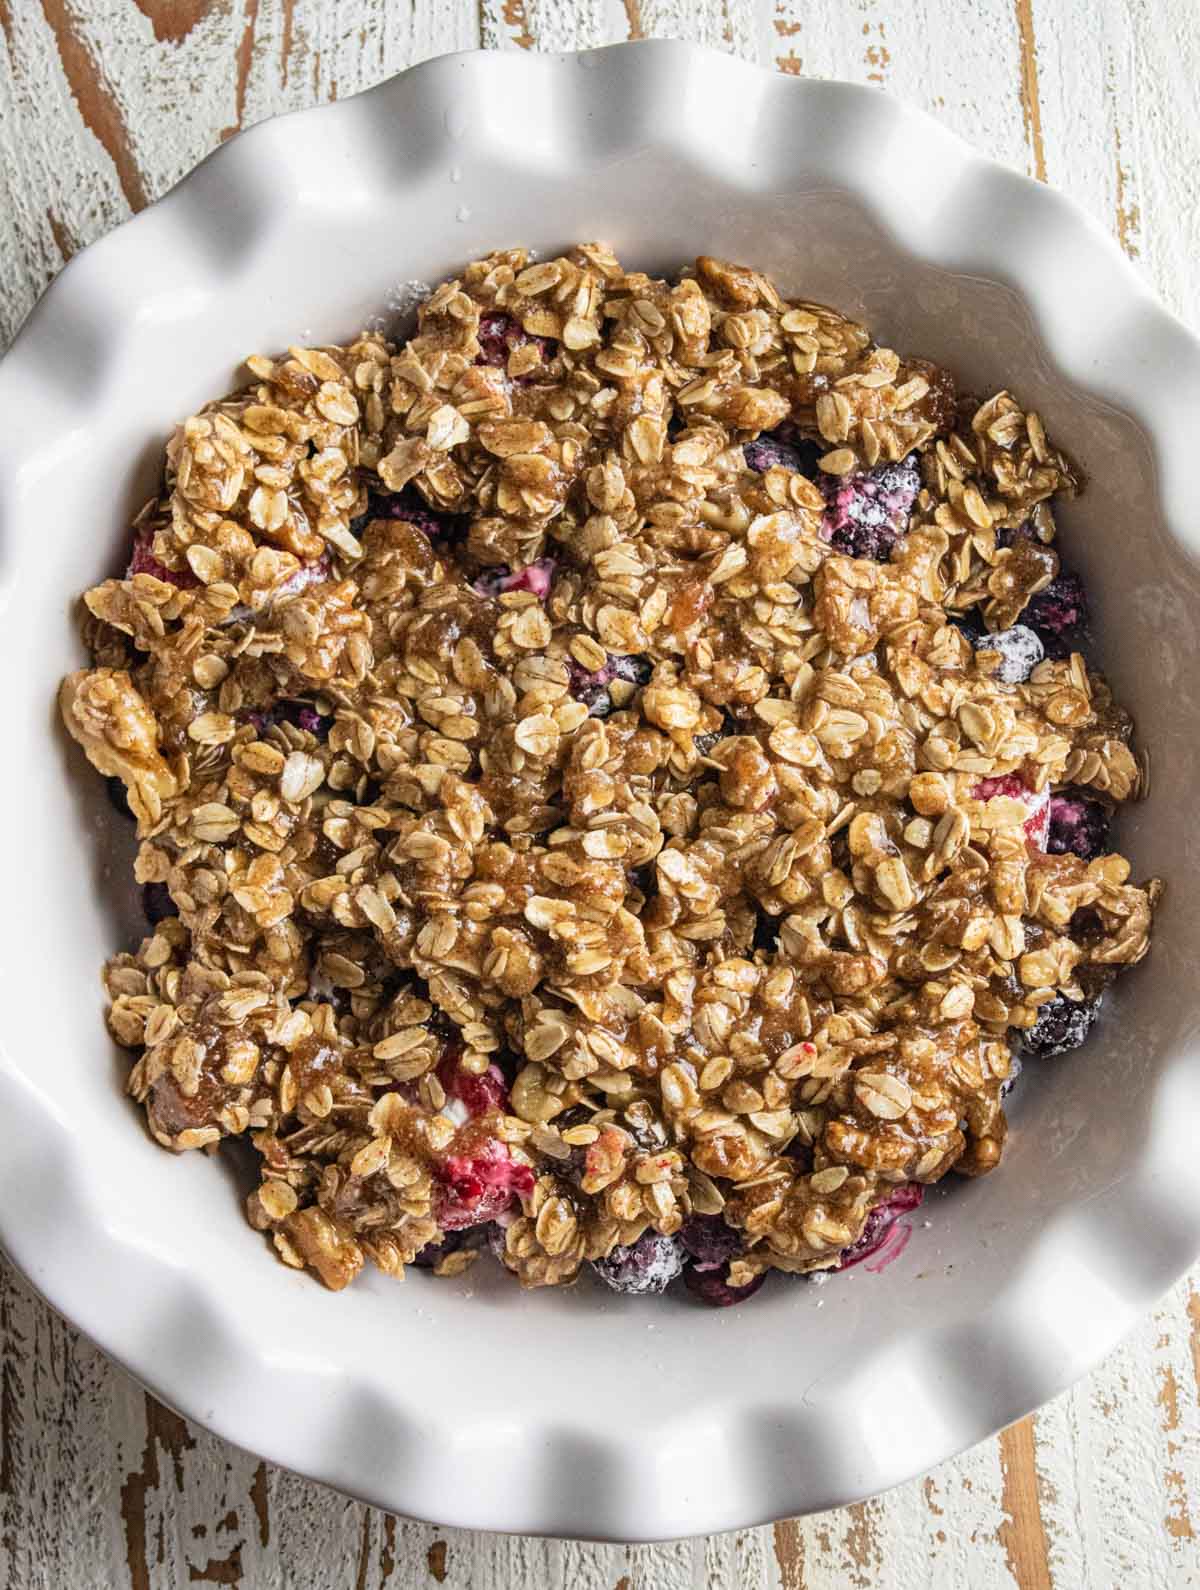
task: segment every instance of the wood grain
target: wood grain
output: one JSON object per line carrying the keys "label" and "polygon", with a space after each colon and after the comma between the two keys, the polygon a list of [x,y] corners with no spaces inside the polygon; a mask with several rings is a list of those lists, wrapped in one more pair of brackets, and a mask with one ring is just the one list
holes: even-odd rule
{"label": "wood grain", "polygon": [[[243,1453],[170,1414],[54,1316],[10,1269],[0,1267],[0,1585],[16,1590],[176,1590],[199,1584],[254,1590],[410,1590],[695,1590],[1163,1590],[1200,1585],[1200,1273],[1180,1285],[1126,1345],[1080,1386],[1006,1433],[882,1498],[820,1517],[656,1547],[603,1547],[476,1534],[401,1519],[352,1502]],[[0,347],[9,339],[48,280],[76,250],[161,193],[224,137],[272,113],[345,96],[429,55],[456,48],[565,49],[642,36],[688,36],[794,74],[837,76],[882,87],[929,111],[994,157],[1066,188],[1108,228],[1175,311],[1200,321],[1200,13],[1193,0],[397,0],[0,0]]]}

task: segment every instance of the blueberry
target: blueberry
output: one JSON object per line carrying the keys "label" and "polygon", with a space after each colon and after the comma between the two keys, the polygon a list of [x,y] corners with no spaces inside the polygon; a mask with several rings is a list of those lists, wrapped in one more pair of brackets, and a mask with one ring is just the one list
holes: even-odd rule
{"label": "blueberry", "polygon": [[729,1285],[727,1266],[717,1270],[704,1270],[690,1266],[685,1273],[685,1283],[688,1289],[702,1301],[712,1307],[730,1307],[748,1299],[761,1287],[766,1278],[765,1273],[756,1276],[746,1286],[736,1287]]}
{"label": "blueberry", "polygon": [[914,454],[906,459],[842,477],[821,476],[819,483],[828,503],[823,518],[824,532],[836,550],[852,557],[887,562],[897,540],[907,531],[910,513],[920,489],[920,476]]}
{"label": "blueberry", "polygon": [[632,1245],[615,1247],[607,1257],[593,1261],[593,1268],[602,1281],[613,1290],[624,1294],[641,1295],[662,1293],[683,1269],[684,1255],[676,1238],[663,1236],[653,1231],[648,1231]]}
{"label": "blueberry", "polygon": [[142,889],[142,909],[147,921],[153,926],[166,919],[179,916],[179,911],[165,883],[152,882],[144,885]]}
{"label": "blueberry", "polygon": [[1061,570],[1057,577],[1043,590],[1032,597],[1021,614],[1026,624],[1035,630],[1043,643],[1047,657],[1061,659],[1084,648],[1089,638],[1089,615],[1086,594],[1079,576]]}
{"label": "blueberry", "polygon": [[1025,683],[1035,667],[1045,658],[1045,649],[1041,640],[1034,630],[1022,623],[1006,630],[985,635],[975,643],[978,651],[999,654],[999,662],[991,675],[998,681],[1009,685]]}
{"label": "blueberry", "polygon": [[1068,1052],[1082,1045],[1086,1040],[1099,1012],[1100,996],[1076,1002],[1058,993],[1048,1002],[1039,1007],[1035,1025],[1020,1035],[1024,1054],[1041,1060]]}
{"label": "blueberry", "polygon": [[727,1224],[721,1216],[693,1214],[684,1223],[679,1233],[679,1239],[697,1269],[704,1271],[722,1268],[743,1249],[744,1242],[742,1234]]}
{"label": "blueberry", "polygon": [[1108,817],[1100,803],[1079,796],[1067,795],[1052,795],[1050,802],[1049,827],[1046,848],[1049,853],[1062,854],[1073,853],[1087,862],[1105,852],[1108,829]]}

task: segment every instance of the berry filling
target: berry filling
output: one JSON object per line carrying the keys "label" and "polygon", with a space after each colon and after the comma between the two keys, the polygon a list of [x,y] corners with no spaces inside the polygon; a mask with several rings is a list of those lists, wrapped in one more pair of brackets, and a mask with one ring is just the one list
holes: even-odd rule
{"label": "berry filling", "polygon": [[690,1260],[691,1266],[702,1271],[721,1269],[742,1251],[744,1243],[741,1233],[731,1227],[718,1215],[693,1215],[683,1224],[678,1237]]}
{"label": "berry filling", "polygon": [[1022,615],[1026,624],[1036,630],[1045,648],[1046,655],[1055,659],[1065,658],[1075,651],[1082,651],[1090,638],[1088,603],[1082,582],[1078,576],[1061,570],[1057,577],[1043,590],[1030,599]]}
{"label": "berry filling", "polygon": [[1047,847],[1047,837],[1050,809],[1050,796],[1048,791],[1037,792],[1030,790],[1016,773],[982,779],[970,792],[974,800],[987,801],[997,797],[1005,797],[1019,802],[1029,814],[1023,824],[1027,842],[1043,852]]}
{"label": "berry filling", "polygon": [[420,529],[432,543],[454,544],[464,540],[470,520],[467,516],[444,513],[433,509],[413,487],[409,486],[397,493],[371,493],[368,517],[400,520],[411,524]]}
{"label": "berry filling", "polygon": [[1025,625],[1019,624],[1007,630],[985,635],[974,643],[978,652],[997,654],[998,660],[991,675],[1000,682],[1011,685],[1027,682],[1033,670],[1045,658],[1045,649],[1041,640],[1034,630]]}
{"label": "berry filling", "polygon": [[1050,801],[1048,834],[1046,850],[1054,855],[1072,853],[1087,861],[1105,853],[1108,834],[1108,819],[1104,808],[1098,803],[1082,797],[1055,794]]}
{"label": "berry filling", "polygon": [[492,1063],[484,1073],[478,1074],[463,1069],[460,1064],[461,1050],[457,1044],[448,1044],[437,1069],[437,1076],[448,1098],[456,1101],[465,1106],[469,1118],[493,1112],[507,1112],[509,1108],[509,1092],[503,1073],[498,1065]]}
{"label": "berry filling", "polygon": [[245,720],[251,723],[260,735],[276,724],[285,723],[311,734],[323,743],[327,740],[334,721],[332,716],[320,714],[310,703],[300,700],[285,699],[275,703],[266,711],[251,710],[244,713]]}
{"label": "berry filling", "polygon": [[1082,1045],[1086,1040],[1098,1016],[1101,1001],[1100,996],[1073,1002],[1063,994],[1056,994],[1052,999],[1038,1008],[1036,1024],[1021,1035],[1020,1040],[1024,1053],[1034,1058],[1045,1059],[1066,1053]]}
{"label": "berry filling", "polygon": [[728,1265],[717,1270],[703,1269],[693,1266],[687,1268],[684,1274],[685,1284],[689,1290],[702,1301],[712,1307],[730,1307],[745,1301],[756,1293],[766,1279],[765,1272],[756,1276],[747,1284],[739,1287],[731,1286],[728,1280]]}
{"label": "berry filling", "polygon": [[920,475],[913,456],[900,462],[879,465],[872,469],[840,477],[821,475],[818,481],[827,503],[823,519],[823,533],[836,550],[852,557],[888,562],[897,539],[907,532],[912,507],[920,490]]}
{"label": "berry filling", "polygon": [[197,588],[201,583],[189,567],[179,571],[168,568],[153,553],[153,533],[143,532],[135,536],[130,560],[125,577],[130,578],[138,574],[145,574],[183,590]]}
{"label": "berry filling", "polygon": [[902,1252],[911,1232],[911,1227],[898,1228],[896,1224],[900,1217],[920,1207],[924,1198],[924,1188],[918,1183],[907,1183],[899,1186],[870,1211],[862,1233],[856,1242],[843,1251],[835,1268],[839,1273],[877,1255],[887,1243],[888,1252],[874,1268],[882,1269]]}
{"label": "berry filling", "polygon": [[509,1209],[515,1198],[533,1193],[534,1175],[529,1166],[512,1158],[506,1144],[490,1137],[473,1146],[469,1153],[449,1154],[438,1168],[439,1186],[435,1197],[434,1215],[442,1231],[455,1231],[492,1221]]}
{"label": "berry filling", "polygon": [[493,598],[510,591],[530,591],[539,600],[545,600],[549,592],[557,562],[553,558],[545,557],[514,573],[505,564],[473,581],[473,589],[483,596]]}
{"label": "berry filling", "polygon": [[[513,317],[504,312],[492,311],[481,314],[477,336],[480,346],[480,352],[475,363],[507,370],[510,355],[514,350],[532,344],[540,348],[543,365],[556,356],[558,346],[556,340],[527,333]],[[514,378],[523,383],[533,380],[537,371],[530,371]]]}
{"label": "berry filling", "polygon": [[490,1230],[488,1226],[481,1225],[448,1232],[439,1240],[431,1242],[421,1249],[411,1262],[419,1268],[431,1269],[442,1259],[457,1251],[482,1247],[487,1242]]}
{"label": "berry filling", "polygon": [[593,1268],[601,1280],[615,1292],[632,1295],[660,1294],[683,1271],[684,1257],[678,1240],[648,1230],[632,1245],[614,1247],[605,1258],[594,1261]]}
{"label": "berry filling", "polygon": [[589,672],[572,658],[568,658],[568,687],[572,696],[586,705],[590,716],[604,719],[613,711],[615,705],[608,687],[613,680],[622,680],[639,687],[648,683],[653,671],[653,664],[645,657],[610,654],[607,661],[600,669]]}
{"label": "berry filling", "polygon": [[777,466],[815,478],[820,450],[815,444],[805,441],[788,428],[780,428],[773,432],[764,433],[754,440],[744,444],[743,453],[747,467],[763,474],[772,467]]}

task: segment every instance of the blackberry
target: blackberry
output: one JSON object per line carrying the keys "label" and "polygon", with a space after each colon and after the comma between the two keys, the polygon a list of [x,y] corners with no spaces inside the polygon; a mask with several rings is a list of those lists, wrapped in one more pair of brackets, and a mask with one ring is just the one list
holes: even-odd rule
{"label": "blackberry", "polygon": [[777,465],[812,478],[818,474],[817,462],[821,451],[816,445],[801,438],[788,426],[772,432],[764,433],[754,440],[744,444],[743,453],[747,467],[762,474],[770,468]]}
{"label": "blackberry", "polygon": [[1033,1058],[1044,1059],[1066,1053],[1081,1046],[1087,1039],[1099,1013],[1100,996],[1080,1001],[1073,1001],[1058,993],[1053,999],[1039,1007],[1035,1025],[1020,1035],[1023,1053]]}
{"label": "blackberry", "polygon": [[920,475],[913,454],[906,459],[842,477],[821,476],[819,483],[828,503],[823,518],[823,529],[833,547],[848,556],[883,562],[889,561],[896,541],[906,533],[912,507],[920,488]]}
{"label": "blackberry", "polygon": [[1090,638],[1088,604],[1082,580],[1073,573],[1062,570],[1048,586],[1030,599],[1021,616],[1025,623],[1036,631],[1044,646],[1047,657],[1058,659],[1068,657],[1072,652],[1083,650]]}
{"label": "blackberry", "polygon": [[1050,854],[1074,853],[1087,862],[1105,853],[1108,833],[1108,817],[1103,807],[1098,803],[1080,796],[1066,795],[1052,795],[1050,802],[1049,827],[1046,848]]}

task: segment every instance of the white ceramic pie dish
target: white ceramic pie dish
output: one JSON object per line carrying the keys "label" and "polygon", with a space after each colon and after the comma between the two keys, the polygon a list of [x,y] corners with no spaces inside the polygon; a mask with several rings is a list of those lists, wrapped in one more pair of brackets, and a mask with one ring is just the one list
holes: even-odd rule
{"label": "white ceramic pie dish", "polygon": [[[35,311],[0,371],[0,656],[8,686],[2,816],[9,863],[0,950],[0,1237],[49,1301],[175,1408],[271,1459],[398,1511],[470,1527],[630,1540],[712,1531],[855,1500],[933,1465],[1056,1394],[1100,1357],[1200,1252],[1200,1059],[1192,1036],[1200,1014],[1200,841],[1191,829],[1200,732],[1195,426],[1200,410],[1200,346],[1154,302],[1113,244],[1069,201],[978,157],[932,122],[869,90],[784,78],[688,45],[651,43],[565,57],[477,53],[430,62],[352,101],[269,123],[233,141],[154,208],[72,262]],[[1094,602],[1100,654],[1154,757],[1154,791],[1120,829],[1137,873],[1170,880],[1151,957],[1110,995],[1107,1019],[1083,1051],[1029,1070],[1013,1101],[1014,1136],[998,1174],[933,1195],[902,1258],[881,1275],[852,1272],[821,1287],[777,1281],[746,1306],[726,1311],[577,1289],[526,1294],[483,1263],[457,1283],[415,1274],[402,1286],[373,1273],[338,1297],[277,1264],[243,1221],[233,1180],[218,1159],[170,1157],[152,1144],[121,1089],[128,1062],[104,1037],[98,970],[108,952],[140,931],[125,866],[128,840],[54,714],[57,679],[80,661],[73,595],[122,563],[130,512],[149,492],[170,424],[227,385],[241,355],[298,340],[336,340],[477,253],[521,242],[546,250],[597,236],[642,267],[671,270],[701,250],[745,259],[785,287],[859,314],[890,344],[941,360],[981,392],[1009,382],[1089,471],[1090,490],[1061,520]]]}

